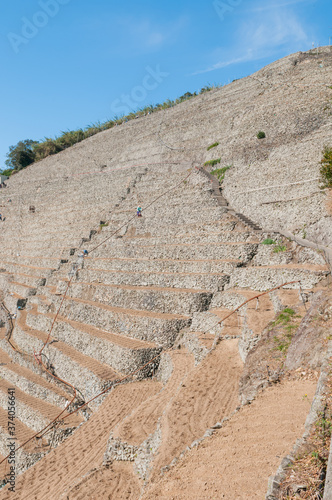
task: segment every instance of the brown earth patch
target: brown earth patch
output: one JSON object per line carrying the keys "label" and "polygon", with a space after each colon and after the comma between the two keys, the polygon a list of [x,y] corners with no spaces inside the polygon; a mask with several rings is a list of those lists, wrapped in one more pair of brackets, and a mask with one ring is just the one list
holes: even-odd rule
{"label": "brown earth patch", "polygon": [[221,430],[188,453],[155,484],[150,487],[143,496],[141,500],[186,500],[190,499],[197,500],[221,499],[234,500],[262,500],[266,495],[268,478],[275,472],[284,456],[289,453],[297,438],[303,434],[305,421],[316,389],[316,381],[285,381],[268,389],[259,395],[253,403],[242,408]]}

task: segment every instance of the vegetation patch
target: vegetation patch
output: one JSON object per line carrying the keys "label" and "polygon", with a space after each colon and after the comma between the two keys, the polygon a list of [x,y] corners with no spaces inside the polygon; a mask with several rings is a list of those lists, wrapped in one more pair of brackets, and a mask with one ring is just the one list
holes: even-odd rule
{"label": "vegetation patch", "polygon": [[219,169],[216,169],[212,171],[211,172],[212,175],[216,175],[220,183],[224,180],[225,175],[226,171],[230,169],[231,167],[231,165],[229,165],[224,167],[223,167]]}
{"label": "vegetation patch", "polygon": [[323,153],[323,157],[321,161],[320,173],[321,177],[321,181],[322,185],[321,186],[322,189],[327,188],[331,189],[332,187],[332,148],[326,147],[325,146]]}
{"label": "vegetation patch", "polygon": [[266,238],[262,243],[262,244],[267,245],[274,245],[276,244],[275,240],[274,240],[270,238]]}
{"label": "vegetation patch", "polygon": [[216,142],[214,143],[209,146],[208,145],[207,151],[211,150],[212,148],[217,147],[220,143],[218,142]]}
{"label": "vegetation patch", "polygon": [[276,253],[283,252],[287,250],[286,246],[281,244],[278,244],[274,247],[273,252]]}
{"label": "vegetation patch", "polygon": [[221,162],[221,158],[217,158],[217,159],[210,160],[205,162],[204,165],[205,166],[214,166],[220,163]]}
{"label": "vegetation patch", "polygon": [[257,134],[257,138],[260,139],[262,139],[266,137],[266,135],[264,131],[259,131]]}
{"label": "vegetation patch", "polygon": [[298,319],[302,317],[296,314],[293,308],[285,308],[270,325],[270,330],[280,326],[273,337],[274,346],[274,350],[280,351],[284,355],[286,355],[292,340],[292,338],[299,325]]}

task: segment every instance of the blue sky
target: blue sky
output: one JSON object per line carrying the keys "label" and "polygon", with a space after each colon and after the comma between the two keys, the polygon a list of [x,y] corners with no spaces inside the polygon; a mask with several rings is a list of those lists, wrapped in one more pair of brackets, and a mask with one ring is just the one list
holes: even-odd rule
{"label": "blue sky", "polygon": [[327,45],[332,34],[332,0],[190,0],[159,2],[149,0],[117,2],[110,0],[12,0],[1,4],[0,29],[0,48],[2,75],[0,82],[1,107],[0,130],[0,169],[4,164],[9,147],[24,139],[42,140],[45,136],[54,137],[62,131],[83,127],[98,121],[105,121],[117,114],[178,97],[188,91],[194,92],[207,84],[225,84],[254,72],[267,64],[293,52],[309,50],[313,44]]}

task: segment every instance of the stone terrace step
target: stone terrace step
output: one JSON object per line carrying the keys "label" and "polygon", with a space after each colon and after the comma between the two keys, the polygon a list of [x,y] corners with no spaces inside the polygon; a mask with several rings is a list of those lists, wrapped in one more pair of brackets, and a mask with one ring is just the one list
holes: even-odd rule
{"label": "stone terrace step", "polygon": [[[116,307],[113,307],[95,302],[84,300],[74,299],[67,297],[64,302],[63,308],[61,314],[71,320],[83,322],[89,325],[109,331],[131,337],[150,342],[154,342],[158,346],[166,346],[171,345],[178,332],[189,324],[190,318],[185,315],[159,313],[147,311]],[[54,303],[56,310],[60,303],[61,298],[58,298]],[[31,320],[28,316],[28,325]]]}
{"label": "stone terrace step", "polygon": [[116,240],[114,243],[119,246],[124,243],[129,244],[135,244],[141,246],[149,245],[174,244],[178,243],[181,244],[186,244],[195,245],[199,243],[238,242],[257,243],[258,241],[256,236],[252,232],[244,231],[221,231],[217,232],[193,233],[189,235],[184,234],[165,236],[161,237],[155,236],[148,237],[150,236],[143,237],[139,236],[129,237],[125,236],[120,240]]}
{"label": "stone terrace step", "polygon": [[[234,309],[249,299],[254,298],[259,292],[256,291],[249,288],[233,288],[226,291],[219,292],[215,294],[211,303],[211,309],[225,308],[230,310]],[[281,293],[286,295],[292,297],[292,304],[294,301],[294,297],[297,297],[296,303],[300,300],[299,290],[297,289],[292,290],[288,289],[280,289],[273,293],[280,295]],[[248,307],[260,308],[261,300],[260,298],[258,304],[256,300],[252,301],[248,303]],[[268,294],[262,297],[270,297],[270,294]]]}
{"label": "stone terrace step", "polygon": [[[246,260],[257,252],[257,243],[242,243],[236,242],[234,243],[228,242],[226,243],[197,243],[194,245],[176,243],[167,245],[144,245],[139,246],[131,245],[124,245],[121,249],[121,257],[134,257],[139,258],[143,255],[152,259],[168,258],[179,259],[237,259]],[[120,249],[112,245],[113,242],[107,241],[105,250],[101,245],[93,254],[94,257],[103,257],[106,251],[109,257],[119,257]]]}
{"label": "stone terrace step", "polygon": [[163,225],[162,221],[161,219],[159,227],[155,227],[153,233],[151,233],[151,228],[144,218],[140,219],[138,224],[130,226],[127,234],[131,231],[137,235],[148,234],[159,237],[173,235],[190,235],[195,232],[199,232],[201,234],[205,232],[215,232],[239,230],[245,230],[244,225],[239,222],[239,221],[227,216],[225,213],[221,219],[213,221],[208,220],[203,222],[192,222],[188,223],[184,226],[180,224],[169,224]]}
{"label": "stone terrace step", "polygon": [[[61,410],[56,406],[44,401],[41,399],[30,395],[20,389],[13,384],[1,378],[0,383],[0,406],[5,410],[7,410],[8,404],[8,389],[15,388],[15,402],[17,419],[21,421],[25,425],[37,432],[50,422],[52,420],[57,417]],[[77,425],[83,420],[78,416],[75,418]]]}
{"label": "stone terrace step", "polygon": [[19,273],[15,273],[15,278],[16,282],[18,282],[22,285],[26,285],[33,288],[37,288],[39,286],[44,286],[46,282],[46,277],[44,276],[35,276],[27,274]]}
{"label": "stone terrace step", "polygon": [[153,286],[167,288],[193,289],[213,291],[222,290],[229,281],[229,275],[222,273],[214,273],[210,272],[202,273],[159,272],[144,271],[132,271],[87,269],[79,270],[79,279],[88,282],[92,282],[96,281],[108,285]]}
{"label": "stone terrace step", "polygon": [[[52,333],[52,338],[62,341],[71,346],[78,351],[100,362],[110,366],[114,369],[125,374],[130,373],[146,363],[160,352],[160,348],[157,348],[155,344],[146,342],[122,335],[108,332],[80,322],[69,320],[63,316],[59,316]],[[38,324],[39,328],[48,332],[55,315],[48,313],[30,312],[28,316],[28,323],[33,324]],[[141,372],[139,376],[143,376],[150,372],[150,367],[145,371]]]}
{"label": "stone terrace step", "polygon": [[[179,205],[173,209],[164,210],[166,207],[162,206],[158,207],[154,205],[144,210],[143,206],[143,214],[142,218],[135,218],[138,222],[142,219],[147,219],[150,225],[154,221],[158,223],[161,221],[174,224],[178,220],[185,217],[186,222],[191,223],[196,220],[206,220],[208,221],[220,219],[225,210],[215,205],[211,206],[198,207],[196,203],[193,206]],[[128,220],[136,214],[136,206],[134,209],[122,209],[120,206],[118,211],[112,211],[110,221],[114,220],[121,220],[124,222]]]}
{"label": "stone terrace step", "polygon": [[[289,265],[271,266],[263,266],[243,268],[239,268],[235,269],[231,276],[229,284],[226,288],[232,288],[236,287],[241,288],[249,288],[256,290],[263,291],[290,281],[301,280],[302,289],[311,289],[328,274],[327,268],[326,271],[323,266],[293,264]],[[289,288],[298,288],[299,284],[289,285]]]}
{"label": "stone terrace step", "polygon": [[[73,282],[70,287],[67,294],[70,297],[93,301],[117,307],[127,307],[132,309],[149,310],[164,313],[188,314],[207,309],[212,298],[212,293],[205,290],[186,289],[176,288],[166,288],[150,286],[110,285],[99,283]],[[68,281],[62,281],[57,289],[57,293],[64,293],[67,287]]]}
{"label": "stone terrace step", "polygon": [[36,287],[34,287],[13,281],[9,283],[9,285],[10,291],[19,295],[24,298],[26,298],[30,296],[35,295],[37,290]]}
{"label": "stone terrace step", "polygon": [[[143,189],[143,186],[139,185],[131,195],[118,206],[115,210],[132,210],[136,208],[139,203],[143,208],[156,200],[155,205],[157,207],[167,207],[171,204],[172,208],[181,204],[181,200],[186,206],[196,206],[200,205],[211,206],[215,206],[215,200],[213,196],[210,197],[205,193],[198,189],[192,189],[184,190],[180,187],[175,191],[164,195],[166,189],[158,189],[155,184],[148,187],[151,189]],[[163,196],[158,199],[158,196]]]}
{"label": "stone terrace step", "polygon": [[[184,273],[225,273],[229,274],[239,263],[239,259],[214,259],[192,259],[188,260],[174,259],[155,259],[151,260],[145,257],[135,258],[92,258],[85,259],[84,271],[90,271],[97,270],[114,271],[119,270],[128,272],[132,271],[137,272],[143,271],[153,273],[157,272]],[[82,271],[79,272],[80,276]]]}
{"label": "stone terrace step", "polygon": [[[185,224],[196,222],[197,224],[206,221],[220,220],[225,212],[225,208],[219,207],[209,207],[206,211],[205,209],[195,210],[187,210],[183,209],[176,212],[171,211],[167,213],[163,213],[162,211],[158,211],[152,212],[152,207],[147,211],[145,211],[143,217],[135,219],[137,226],[143,218],[148,221],[143,224],[147,224],[151,231],[163,226],[168,225],[187,225]],[[129,221],[135,213],[134,214],[130,211],[112,215],[110,221],[111,224],[119,223],[123,224]]]}
{"label": "stone terrace step", "polygon": [[185,207],[186,211],[193,210],[191,211],[196,212],[198,206],[213,209],[217,207],[216,199],[212,197],[208,198],[201,195],[197,192],[193,192],[187,195],[182,196],[180,190],[177,196],[165,196],[161,199],[155,201],[159,195],[154,192],[156,191],[151,191],[148,196],[145,193],[141,195],[137,194],[134,198],[128,199],[110,212],[114,215],[126,213],[135,215],[137,206],[141,204],[143,211],[143,217],[146,213],[149,217],[152,209],[158,212],[162,215],[172,208],[172,211]]}
{"label": "stone terrace step", "polygon": [[47,267],[42,267],[30,265],[23,264],[18,262],[10,262],[2,261],[0,257],[0,266],[6,269],[7,273],[18,274],[26,274],[37,277],[50,275],[55,268]]}
{"label": "stone terrace step", "polygon": [[198,313],[194,315],[192,323],[190,330],[194,332],[200,331],[201,332],[206,332],[213,335],[218,333],[222,336],[241,336],[242,330],[242,321],[241,316],[233,315],[226,319],[220,324],[216,324],[221,320],[227,316],[232,310],[219,308],[212,311],[210,310],[204,313]]}
{"label": "stone terrace step", "polygon": [[[92,358],[81,353],[65,343],[61,341],[56,341],[45,348],[44,352],[55,367],[57,376],[73,384],[84,396],[87,399],[100,392],[111,383],[121,378],[121,374],[115,371],[108,366]],[[47,334],[45,332],[31,328],[26,323],[26,314],[24,310],[20,315],[13,333],[13,341],[24,351],[31,352],[40,350],[47,338]]]}
{"label": "stone terrace step", "polygon": [[[24,268],[29,269],[49,269],[50,271],[58,269],[60,262],[61,258],[60,253],[58,257],[46,257],[46,259],[44,255],[32,255],[20,254],[20,256],[16,258],[16,262],[12,260],[8,261],[8,259],[3,261],[5,263],[7,262],[8,266],[10,265]],[[3,260],[0,257],[0,264]],[[54,256],[54,249],[53,254]],[[10,270],[10,268],[7,269]]]}
{"label": "stone terrace step", "polygon": [[11,358],[4,350],[0,349],[0,374],[1,378],[14,385],[31,396],[38,397],[51,404],[63,408],[67,405],[70,396],[63,390],[49,381],[25,367],[14,362]]}

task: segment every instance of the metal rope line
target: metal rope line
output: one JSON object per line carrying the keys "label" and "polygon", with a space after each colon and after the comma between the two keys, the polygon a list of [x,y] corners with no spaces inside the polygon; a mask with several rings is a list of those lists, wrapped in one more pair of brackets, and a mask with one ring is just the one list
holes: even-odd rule
{"label": "metal rope line", "polygon": [[[174,349],[170,348],[170,349],[162,351],[153,358],[148,362],[126,376],[119,381],[111,387],[106,389],[92,398],[81,406],[76,409],[72,412],[65,416],[63,419],[64,420],[74,413],[80,410],[100,396],[106,393],[121,383],[121,382],[134,375],[138,372],[143,369],[157,359],[164,353],[170,352]],[[223,321],[236,312],[245,305],[249,302],[258,298],[264,295],[272,292],[290,284],[299,283],[301,282],[297,279],[296,281],[288,282],[273,288],[256,296],[249,299],[244,302],[239,306],[228,314],[227,316],[204,332],[205,334],[211,329]]]}
{"label": "metal rope line", "polygon": [[214,328],[223,322],[236,312],[245,305],[251,301],[257,299],[257,300],[262,296],[272,292],[281,288],[287,285],[298,283],[300,284],[300,290],[302,290],[301,286],[301,282],[300,280],[296,280],[294,281],[288,282],[271,289],[267,291],[257,295],[247,300],[223,318],[214,324],[210,326],[207,330],[201,333],[197,338],[201,338],[201,336],[206,334],[210,330]]}
{"label": "metal rope line", "polygon": [[[74,395],[72,399],[68,404],[50,423],[19,446],[16,450],[18,450],[23,447],[35,438],[42,438],[58,420],[59,418],[68,408],[72,404],[76,397],[77,392],[75,387],[71,384],[51,373],[42,361],[41,357],[44,349],[48,343],[57,318],[71,283],[75,275],[73,275],[68,283],[60,305],[58,309],[46,341],[38,354],[34,353],[34,358],[37,363],[44,368],[47,373],[54,378],[66,384],[74,390]],[[146,210],[154,204],[159,199],[178,187],[193,174],[193,170],[191,169],[188,175],[183,178],[180,182],[160,195],[147,205],[144,210]],[[92,249],[91,252],[97,249],[102,244],[103,244],[111,238],[134,219],[136,218],[136,215],[129,219],[126,223],[121,226],[108,237]],[[114,386],[111,386],[82,405],[62,419],[66,418],[80,410],[96,398],[109,391]],[[157,355],[144,365],[140,367],[130,374],[124,377],[119,382],[118,380],[117,385],[129,377],[134,375],[145,367],[152,363],[152,362],[160,356]],[[9,453],[0,463],[0,466],[9,457]],[[20,352],[13,346],[12,346],[15,351]]]}
{"label": "metal rope line", "polygon": [[[43,350],[47,344],[50,336],[50,331],[48,338],[40,352],[38,354],[38,358],[35,354],[36,361],[53,377],[65,383],[74,389],[75,394],[72,400],[59,415],[40,431],[30,438],[24,443],[22,443],[18,449],[23,447],[34,438],[39,438],[43,436],[50,430],[51,426],[57,422],[59,418],[73,402],[76,396],[76,389],[72,386],[50,372],[41,360],[41,355]],[[115,384],[101,392],[67,415],[63,417],[62,421],[81,410],[97,398],[105,394],[125,380],[134,375],[152,363],[161,356],[164,352],[170,352],[172,349],[166,351],[162,351],[148,362],[121,379]],[[215,326],[222,322],[237,311],[246,304],[252,300],[258,299],[261,296],[283,287],[284,286],[295,283],[300,283],[300,280],[285,283],[266,292],[264,292],[246,301],[235,309],[224,318],[217,322]],[[150,203],[145,209],[149,208],[155,202],[170,191],[171,188]],[[171,189],[175,189],[192,174],[192,169],[189,174],[178,184]],[[122,228],[122,226],[110,236],[101,243],[102,244],[108,240]],[[9,456],[8,454],[0,463],[0,466]],[[65,296],[64,296],[57,313],[58,315]],[[68,291],[71,281],[71,279],[67,286],[66,293]],[[136,216],[130,218],[128,223],[136,217]],[[100,246],[100,244],[95,247],[92,251]],[[208,328],[209,330],[214,327],[213,326]],[[204,334],[208,332],[207,329]]]}
{"label": "metal rope line", "polygon": [[[73,274],[70,279],[68,283],[65,291],[62,298],[60,305],[54,318],[49,332],[46,341],[41,349],[38,354],[40,356],[48,343],[55,324],[67,294],[73,280],[76,274]],[[185,176],[180,182],[157,197],[144,208],[145,211],[158,201],[159,199],[163,197],[170,192],[176,189],[192,175],[192,168],[187,176]],[[89,254],[93,252],[110,239],[137,217],[136,214],[129,219],[110,235],[97,245],[90,250]]]}

